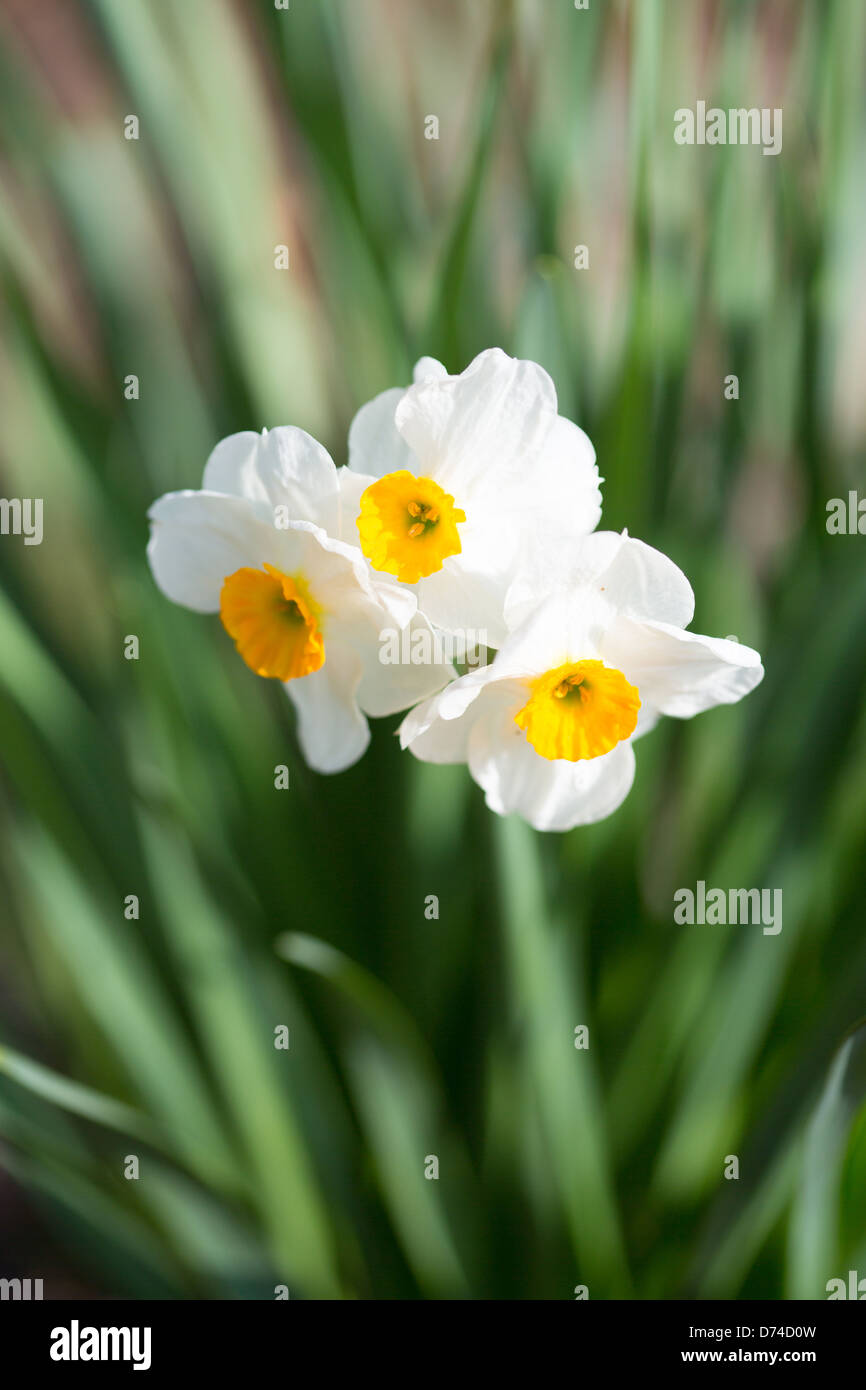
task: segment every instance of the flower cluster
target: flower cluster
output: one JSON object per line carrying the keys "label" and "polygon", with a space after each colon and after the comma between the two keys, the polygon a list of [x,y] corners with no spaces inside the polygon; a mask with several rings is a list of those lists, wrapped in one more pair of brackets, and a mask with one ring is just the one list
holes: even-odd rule
{"label": "flower cluster", "polygon": [[[235,434],[219,443],[206,462],[202,490],[169,493],[153,504],[149,559],[157,584],[171,600],[201,612],[218,612],[243,661],[257,675],[282,681],[297,713],[299,742],[311,767],[337,773],[361,758],[369,740],[368,718],[410,710],[400,728],[401,744],[421,760],[466,763],[494,812],[518,812],[538,829],[563,830],[603,818],[621,805],[634,777],[634,741],[665,714],[683,718],[746,695],[764,675],[758,653],[736,642],[688,633],[694,596],[684,574],[661,553],[625,534],[596,531],[601,514],[600,481],[592,445],[582,430],[558,414],[554,384],[542,368],[494,349],[483,352],[458,376],[428,357],[417,363],[412,386],[385,391],[360,409],[350,427],[348,467],[338,468],[316,440],[294,426]],[[495,656],[460,673],[451,661],[454,636],[481,632]],[[394,660],[399,650],[429,653],[425,660]],[[402,636],[384,658],[383,634]]]}

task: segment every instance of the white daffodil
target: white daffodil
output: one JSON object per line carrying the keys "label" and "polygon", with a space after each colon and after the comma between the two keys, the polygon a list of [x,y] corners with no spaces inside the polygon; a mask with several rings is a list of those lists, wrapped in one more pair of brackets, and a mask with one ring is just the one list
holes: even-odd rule
{"label": "white daffodil", "polygon": [[558,415],[554,383],[540,366],[493,349],[480,353],[461,375],[450,376],[441,364],[427,357],[418,362],[412,387],[385,391],[358,411],[349,433],[349,468],[364,477],[357,524],[361,547],[373,568],[417,587],[419,605],[433,623],[448,632],[468,628],[489,633],[489,644],[497,647],[504,637],[503,602],[522,546],[527,543],[540,553],[591,532],[599,521],[601,506],[598,473],[591,441],[576,425]]}
{"label": "white daffodil", "polygon": [[[585,539],[572,558],[549,556],[546,575],[526,568],[516,580],[506,604],[512,620],[519,623],[489,666],[465,675],[411,712],[400,727],[401,743],[421,759],[434,762],[467,762],[472,776],[485,792],[488,806],[499,814],[518,812],[539,830],[563,830],[605,818],[625,800],[634,776],[633,740],[653,726],[662,713],[686,719],[715,705],[738,701],[758,684],[763,674],[759,653],[734,641],[697,635],[683,630],[693,617],[694,599],[688,580],[667,557],[629,536],[602,531]],[[539,584],[543,582],[549,595],[537,606]]]}
{"label": "white daffodil", "polygon": [[[392,629],[429,629],[412,593],[386,577],[373,574],[357,547],[340,538],[346,531],[341,479],[328,453],[302,429],[289,428],[234,434],[217,445],[206,463],[202,490],[165,494],[150,509],[152,532],[147,554],[157,584],[171,600],[199,612],[218,612],[242,659],[257,675],[282,681],[297,711],[299,740],[308,763],[319,772],[337,772],[362,756],[370,737],[366,717],[394,714],[434,692],[456,673],[435,651],[427,664],[386,664],[381,658],[383,643]],[[352,495],[352,526],[356,498]]]}

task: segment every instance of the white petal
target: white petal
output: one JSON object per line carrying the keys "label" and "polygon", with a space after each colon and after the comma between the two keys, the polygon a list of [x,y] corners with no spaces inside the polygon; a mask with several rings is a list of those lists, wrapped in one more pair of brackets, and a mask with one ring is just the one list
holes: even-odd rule
{"label": "white petal", "polygon": [[399,730],[401,746],[408,749],[421,760],[436,763],[467,762],[470,735],[476,723],[487,718],[496,719],[500,711],[510,710],[512,718],[526,698],[524,689],[511,682],[496,682],[491,680],[492,667],[487,667],[455,680],[442,692],[418,706],[407,715]]}
{"label": "white petal", "polygon": [[283,534],[293,547],[292,554],[294,565],[299,568],[310,588],[313,597],[323,610],[321,623],[325,636],[339,632],[341,641],[353,631],[353,624],[366,625],[374,635],[389,621],[403,626],[417,609],[414,594],[397,586],[379,583],[358,547],[350,546],[309,523],[296,522]]}
{"label": "white petal", "polygon": [[555,594],[534,608],[530,615],[507,639],[497,653],[494,663],[499,677],[529,677],[542,674],[568,662],[598,658],[607,631],[616,616],[605,595],[591,590],[578,590],[565,594]]}
{"label": "white petal", "polygon": [[532,488],[527,499],[531,511],[526,517],[537,515],[541,522],[561,538],[561,542],[570,548],[577,537],[593,532],[601,517],[601,490],[594,449],[588,437],[576,424],[561,416],[556,416],[552,421],[541,452],[531,475]]}
{"label": "white petal", "polygon": [[408,749],[421,760],[436,763],[460,763],[466,761],[468,750],[468,737],[472,722],[459,720],[445,721],[438,717],[436,703],[440,696],[434,696],[415,707],[402,722],[398,731],[402,748]]}
{"label": "white petal", "polygon": [[631,736],[632,742],[652,731],[658,723],[662,716],[660,711],[650,704],[645,697],[641,699],[641,704],[638,713],[636,726]]}
{"label": "white petal", "polygon": [[276,531],[250,503],[239,498],[201,492],[187,491],[163,495],[149,510],[152,527],[148,557],[155,580],[162,591],[175,602],[201,612],[218,612],[222,585],[226,576],[245,566],[260,567],[265,561],[281,568],[286,562],[286,533]]}
{"label": "white petal", "polygon": [[205,465],[203,484],[204,490],[255,500],[268,500],[258,478],[256,467],[256,455],[264,434],[251,431],[241,431],[222,439],[211,452]]}
{"label": "white petal", "polygon": [[[456,672],[447,657],[447,652],[424,616],[416,613],[404,631],[392,628],[387,648],[380,642],[362,652],[363,674],[358,691],[358,704],[369,715],[376,717],[388,716],[426,699],[456,678]],[[382,661],[383,655],[391,655],[395,649],[400,659],[397,663]]]}
{"label": "white petal", "polygon": [[525,683],[521,682],[518,689],[512,681],[501,678],[495,661],[467,673],[449,685],[439,696],[438,716],[447,721],[453,721],[461,718],[477,700],[482,701],[476,710],[476,714],[485,709],[490,701],[500,704],[509,700],[516,701],[519,692],[524,697],[515,707],[515,711],[525,700]]}
{"label": "white petal", "polygon": [[395,421],[396,408],[405,394],[405,388],[393,388],[378,395],[361,407],[351,422],[348,439],[348,465],[351,470],[376,478],[404,469],[417,474],[419,470],[410,448],[398,430]]}
{"label": "white petal", "polygon": [[504,619],[504,601],[508,576],[489,569],[470,567],[463,554],[446,559],[441,570],[419,582],[416,587],[419,606],[433,624],[450,632],[468,634],[470,639],[491,647],[499,646],[507,634]]}
{"label": "white petal", "polygon": [[338,483],[340,498],[340,519],[337,534],[346,543],[357,546],[359,542],[359,535],[357,521],[360,514],[360,500],[363,493],[375,480],[372,475],[357,472],[347,467],[341,467],[338,471]]}
{"label": "white petal", "polygon": [[339,520],[339,495],[337,471],[327,451],[305,431],[294,427],[279,427],[258,435],[246,432],[230,436],[215,447],[206,464],[203,484],[204,490],[224,493],[267,505],[272,511],[277,505],[286,507],[289,519],[310,521],[335,534]]}
{"label": "white petal", "polygon": [[326,644],[326,661],[317,672],[286,683],[285,688],[297,711],[299,741],[306,760],[313,769],[321,773],[335,773],[346,769],[361,758],[370,740],[369,727],[357,704],[356,695],[361,676],[361,661],[356,651],[333,643],[333,649]]}
{"label": "white petal", "polygon": [[484,790],[487,805],[498,814],[518,813],[538,830],[562,831],[604,819],[620,806],[631,788],[635,767],[634,753],[629,741],[621,742],[610,752],[598,758],[573,762],[545,759],[536,753],[507,713],[503,721],[477,720],[470,735],[468,758],[471,774]]}
{"label": "white petal", "polygon": [[630,617],[685,627],[691,622],[694,615],[694,593],[686,576],[672,560],[661,552],[635,538],[623,536],[622,543],[599,578],[599,585],[603,586],[606,598],[623,614]]}
{"label": "white petal", "polygon": [[623,671],[627,678],[639,688],[642,698],[666,715],[689,718],[716,705],[736,702],[757,686],[764,675],[759,653],[737,642],[694,634],[665,623],[644,622],[620,616],[605,637],[602,651],[605,662]]}
{"label": "white petal", "polygon": [[687,578],[671,560],[662,553],[625,533],[596,532],[570,545],[557,544],[554,537],[542,545],[529,543],[523,549],[505,603],[505,615],[510,629],[516,628],[536,606],[551,594],[572,592],[579,603],[578,591],[591,591],[602,595],[612,608],[629,616],[685,626],[691,621],[694,610],[694,596]]}
{"label": "white petal", "polygon": [[447,370],[443,364],[434,358],[426,356],[419,359],[416,363],[413,370],[413,380],[415,384],[429,380],[441,379],[448,376]]}
{"label": "white petal", "polygon": [[426,380],[409,388],[396,406],[397,427],[418,461],[414,471],[435,478],[463,507],[474,485],[490,493],[509,477],[520,479],[540,456],[556,419],[556,395],[551,379],[538,364],[509,357],[497,348],[482,352],[460,376]]}
{"label": "white petal", "polygon": [[[349,431],[349,467],[352,471],[369,474],[369,481],[401,469],[417,472],[416,461],[395,423],[396,408],[408,388],[400,387],[386,390],[361,407],[352,420]],[[431,357],[422,357],[415,365],[413,372],[414,384],[444,379],[449,376],[443,364]]]}
{"label": "white petal", "polygon": [[581,591],[592,588],[598,590],[600,575],[611,561],[623,543],[623,536],[619,533],[602,531],[579,537],[570,546],[539,543],[531,533],[523,539],[504,604],[504,615],[510,631],[517,631],[546,599],[558,594],[575,594],[575,602],[579,602]]}

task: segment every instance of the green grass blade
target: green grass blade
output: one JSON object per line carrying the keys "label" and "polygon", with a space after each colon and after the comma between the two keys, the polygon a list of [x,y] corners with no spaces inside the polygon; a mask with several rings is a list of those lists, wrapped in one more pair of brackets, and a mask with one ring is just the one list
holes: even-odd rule
{"label": "green grass blade", "polygon": [[106,1127],[151,1143],[156,1142],[157,1131],[140,1112],[122,1102],[101,1094],[93,1089],[71,1080],[7,1047],[0,1046],[0,1072],[42,1099],[67,1111]]}
{"label": "green grass blade", "polygon": [[831,1278],[846,1277],[846,1271],[840,1267],[839,1218],[842,1169],[846,1148],[855,1119],[866,1103],[866,1024],[853,1030],[841,1046],[833,1062],[805,1140],[802,1167],[791,1219],[788,1267],[788,1297],[802,1299],[826,1297],[826,1284]]}
{"label": "green grass blade", "polygon": [[[610,1169],[610,1158],[595,1069],[591,1026],[589,1050],[574,1048],[574,1029],[590,1022],[585,985],[561,920],[551,917],[546,905],[534,832],[515,816],[495,821],[497,863],[513,1013],[523,1043],[520,1061],[526,1071],[578,1265],[574,1281],[589,1285],[590,1296],[624,1296],[630,1285]],[[528,1115],[524,1123],[535,1123],[535,1115]]]}

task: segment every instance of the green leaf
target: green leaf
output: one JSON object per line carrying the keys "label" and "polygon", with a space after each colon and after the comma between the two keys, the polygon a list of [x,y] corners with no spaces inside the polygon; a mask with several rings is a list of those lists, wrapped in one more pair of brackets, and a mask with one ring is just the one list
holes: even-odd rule
{"label": "green leaf", "polygon": [[[428,1297],[467,1297],[470,1291],[466,1254],[474,1233],[472,1172],[462,1146],[447,1121],[437,1069],[408,1012],[373,975],[324,942],[296,933],[283,935],[275,945],[279,954],[291,963],[318,975],[345,996],[366,1026],[361,1035],[353,1034],[343,1048],[353,1095],[374,1162],[381,1193],[418,1283]],[[439,1180],[425,1178],[424,1169],[429,1154],[438,1158],[441,1174]]]}
{"label": "green leaf", "polygon": [[806,1134],[799,1182],[791,1218],[788,1263],[788,1297],[801,1299],[826,1298],[826,1284],[831,1278],[847,1277],[840,1265],[841,1249],[838,1230],[842,1174],[847,1145],[854,1124],[866,1101],[866,1022],[854,1027],[840,1047],[831,1067],[821,1096]]}
{"label": "green leaf", "polygon": [[157,1143],[157,1131],[144,1115],[124,1103],[103,1095],[97,1091],[62,1076],[48,1068],[8,1048],[0,1046],[0,1072],[15,1081],[35,1095],[63,1109],[104,1126],[144,1140],[149,1143]]}
{"label": "green leaf", "polygon": [[[497,862],[515,1035],[514,1065],[523,1067],[534,1107],[520,1122],[528,1127],[540,1122],[546,1150],[577,1261],[576,1281],[589,1285],[590,1296],[627,1296],[630,1284],[611,1176],[610,1156],[595,1068],[591,1016],[580,964],[559,913],[552,917],[545,902],[535,832],[515,815],[495,820]],[[574,1045],[575,1027],[586,1024],[590,1030],[590,1048],[578,1050]]]}

